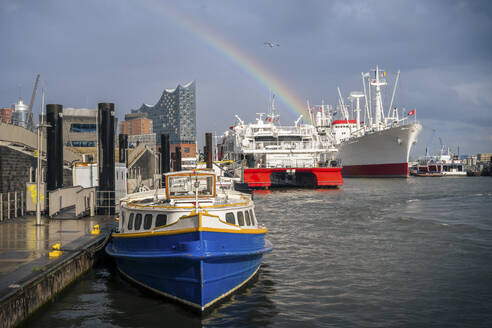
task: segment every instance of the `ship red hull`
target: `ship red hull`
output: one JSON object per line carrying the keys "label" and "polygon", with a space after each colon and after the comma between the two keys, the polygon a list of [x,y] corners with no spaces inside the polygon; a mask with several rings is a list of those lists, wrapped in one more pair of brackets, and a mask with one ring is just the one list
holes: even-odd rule
{"label": "ship red hull", "polygon": [[[343,180],[340,167],[331,167],[329,168],[244,168],[244,181],[250,188],[267,187],[279,185],[303,186],[320,187],[335,187],[343,185]],[[272,174],[281,176],[283,174],[293,178],[287,182],[289,183],[278,183],[279,180],[272,181]]]}
{"label": "ship red hull", "polygon": [[384,177],[393,177],[404,178],[409,176],[408,167],[408,163],[393,163],[391,164],[381,164],[359,165],[355,165],[343,166],[341,173],[343,177],[375,177],[379,178]]}

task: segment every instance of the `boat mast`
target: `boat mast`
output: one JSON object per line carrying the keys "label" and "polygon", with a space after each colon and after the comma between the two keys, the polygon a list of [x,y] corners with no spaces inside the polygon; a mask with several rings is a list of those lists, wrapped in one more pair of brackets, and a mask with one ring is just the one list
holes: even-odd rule
{"label": "boat mast", "polygon": [[379,88],[383,85],[386,85],[386,81],[384,79],[380,80],[379,74],[379,70],[378,66],[376,66],[375,76],[375,80],[373,80],[370,84],[376,87],[376,98],[375,119],[376,129],[377,131],[381,130],[381,124],[384,119],[383,104],[382,106],[381,88]]}
{"label": "boat mast", "polygon": [[356,100],[356,130],[359,135],[360,132],[360,110],[361,112],[360,105],[360,98],[365,96],[366,95],[360,92],[352,92],[351,91],[350,96],[353,100],[354,97]]}

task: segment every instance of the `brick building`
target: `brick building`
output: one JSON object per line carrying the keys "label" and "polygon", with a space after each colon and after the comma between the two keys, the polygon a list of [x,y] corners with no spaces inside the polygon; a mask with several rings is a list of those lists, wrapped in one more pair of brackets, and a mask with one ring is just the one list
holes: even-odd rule
{"label": "brick building", "polygon": [[14,109],[12,108],[1,108],[0,111],[0,122],[10,124],[12,124],[13,113]]}

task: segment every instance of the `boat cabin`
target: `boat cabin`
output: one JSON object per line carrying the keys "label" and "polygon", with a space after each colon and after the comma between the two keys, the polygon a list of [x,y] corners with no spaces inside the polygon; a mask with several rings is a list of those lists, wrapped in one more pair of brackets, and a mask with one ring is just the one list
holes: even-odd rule
{"label": "boat cabin", "polygon": [[[257,229],[258,225],[254,211],[254,205],[249,195],[232,192],[216,194],[216,176],[213,171],[203,170],[191,170],[189,171],[172,172],[165,175],[166,182],[165,199],[160,201],[155,199],[135,200],[128,199],[122,204],[121,209],[119,230],[124,233],[151,232],[179,228],[178,222],[196,208],[203,209],[206,213],[212,215],[206,219],[217,222],[209,222],[211,227],[237,229]],[[201,224],[206,224],[206,220]]]}
{"label": "boat cabin", "polygon": [[206,198],[212,198],[216,196],[216,174],[212,171],[208,172],[204,170],[189,170],[191,171],[186,171],[167,173],[166,176],[166,199],[179,199],[194,198],[198,197],[199,199]]}

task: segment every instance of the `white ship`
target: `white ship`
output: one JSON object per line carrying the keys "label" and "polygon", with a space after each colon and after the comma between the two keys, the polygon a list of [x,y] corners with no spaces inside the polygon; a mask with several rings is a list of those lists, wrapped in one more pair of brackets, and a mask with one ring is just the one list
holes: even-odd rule
{"label": "white ship", "polygon": [[273,100],[269,114],[259,113],[256,122],[247,124],[236,115],[237,124],[224,133],[222,143],[219,147],[220,160],[231,160],[239,164],[240,174],[244,183],[251,187],[265,187],[285,185],[302,186],[335,186],[342,185],[343,181],[340,173],[341,169],[335,159],[336,148],[328,147],[322,136],[318,134],[316,127],[309,124],[300,124],[302,115],[295,121],[294,125],[287,126],[278,124],[279,118],[275,111]]}
{"label": "white ship", "polygon": [[[387,84],[385,79],[386,73],[377,67],[372,74],[363,72],[362,77],[364,92],[351,92],[349,99],[353,101],[351,108],[345,105],[339,88],[339,104],[338,108],[342,113],[343,119],[334,120],[335,111],[329,106],[317,106],[317,112],[311,116],[319,131],[325,131],[333,136],[343,168],[342,173],[343,177],[408,177],[409,172],[408,167],[409,156],[412,145],[417,142],[417,138],[422,128],[415,118],[416,111],[412,110],[406,116],[403,112],[400,118],[398,109],[392,107],[399,76],[399,71],[396,79],[390,104],[385,116],[381,92],[381,87]],[[361,109],[361,98],[364,98],[365,110]],[[349,109],[351,109],[355,117],[350,117]],[[371,91],[373,87],[376,94],[372,95]]]}
{"label": "white ship", "polygon": [[437,173],[442,176],[466,176],[467,174],[465,169],[465,165],[462,158],[461,160],[459,156],[451,152],[449,147],[443,146],[441,140],[441,147],[440,151],[438,155],[429,155],[427,151],[425,156],[419,159],[417,164],[413,172],[416,175],[422,174],[423,177],[430,173]]}

